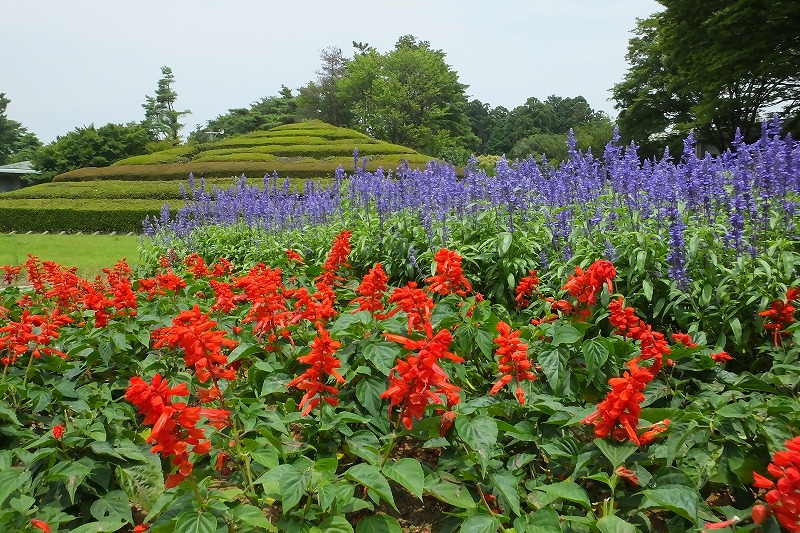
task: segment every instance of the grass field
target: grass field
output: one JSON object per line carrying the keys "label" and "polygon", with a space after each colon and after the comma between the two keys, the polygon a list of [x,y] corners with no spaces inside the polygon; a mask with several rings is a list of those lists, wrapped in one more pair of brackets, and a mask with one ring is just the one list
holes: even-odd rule
{"label": "grass field", "polygon": [[140,238],[136,236],[82,235],[0,234],[0,265],[22,265],[27,259],[27,254],[31,254],[42,260],[53,260],[67,267],[75,266],[81,276],[92,277],[101,272],[102,268],[112,266],[118,260],[125,257],[131,266],[138,262]]}

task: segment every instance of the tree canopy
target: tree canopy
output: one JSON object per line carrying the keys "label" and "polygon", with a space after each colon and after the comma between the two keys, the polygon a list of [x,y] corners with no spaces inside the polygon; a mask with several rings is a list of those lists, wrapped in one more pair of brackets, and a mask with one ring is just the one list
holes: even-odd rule
{"label": "tree canopy", "polygon": [[41,146],[42,144],[35,134],[31,133],[19,122],[8,118],[6,113],[8,105],[11,101],[4,93],[0,93],[0,165],[19,161],[30,158],[33,151]]}
{"label": "tree canopy", "polygon": [[158,82],[157,88],[154,96],[146,96],[146,101],[142,106],[145,110],[145,117],[144,124],[147,129],[152,140],[160,140],[179,141],[179,131],[185,126],[180,121],[181,117],[192,113],[188,110],[179,111],[174,108],[177,100],[177,92],[172,88],[175,78],[171,68],[164,65],[161,69],[162,77]]}
{"label": "tree canopy", "polygon": [[659,0],[664,10],[638,22],[626,56],[630,66],[623,80],[612,88],[613,96],[620,113],[618,121],[623,139],[637,141],[651,154],[694,130],[697,137],[722,149],[727,148],[737,128],[747,137],[756,133],[760,122],[768,113],[777,112],[784,116],[787,128],[796,128],[800,119],[800,25],[800,3],[776,0],[709,0],[699,8],[697,3],[689,0]]}

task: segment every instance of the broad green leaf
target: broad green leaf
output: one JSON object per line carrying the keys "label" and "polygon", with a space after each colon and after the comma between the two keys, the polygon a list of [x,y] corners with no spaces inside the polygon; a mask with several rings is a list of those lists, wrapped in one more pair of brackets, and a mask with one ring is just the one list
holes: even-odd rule
{"label": "broad green leaf", "polygon": [[583,334],[573,326],[569,324],[561,324],[557,326],[553,335],[552,345],[557,346],[563,344],[573,344],[582,338]]}
{"label": "broad green leaf", "polygon": [[370,362],[384,375],[388,376],[395,365],[396,361],[400,354],[400,349],[397,344],[388,342],[377,342],[372,344],[368,344],[364,349],[363,354],[365,359]]}
{"label": "broad green leaf", "polygon": [[365,486],[369,490],[373,491],[397,510],[391,490],[388,482],[384,476],[376,466],[362,463],[354,466],[347,470],[344,475],[349,479]]}
{"label": "broad green leaf", "polygon": [[492,450],[497,443],[498,431],[496,421],[490,417],[484,416],[479,416],[472,419],[465,417],[456,417],[456,429],[459,436],[464,442],[470,450],[474,452],[481,466],[484,476],[487,469]]}
{"label": "broad green leaf", "polygon": [[217,520],[213,515],[207,512],[184,512],[178,517],[174,533],[216,533],[217,529]]}
{"label": "broad green leaf", "polygon": [[372,377],[368,377],[358,382],[356,389],[356,397],[361,405],[366,409],[368,413],[374,417],[378,417],[381,412],[381,405],[382,401],[380,396],[386,389],[386,381],[377,379]]}
{"label": "broad green leaf", "polygon": [[556,395],[560,395],[564,389],[564,379],[566,372],[566,363],[558,349],[549,349],[540,353],[538,357],[540,365],[548,383]]}
{"label": "broad green leaf", "polygon": [[612,444],[602,439],[595,439],[594,442],[600,451],[607,457],[611,464],[613,470],[623,464],[626,459],[636,452],[637,448],[635,444],[627,442],[618,445]]}
{"label": "broad green leaf", "polygon": [[602,371],[603,365],[607,362],[609,355],[609,350],[605,342],[600,338],[592,338],[582,344],[581,349],[583,355],[586,362],[586,367],[589,380],[592,381],[598,376],[605,381],[606,375]]}
{"label": "broad green leaf", "polygon": [[119,531],[121,526],[120,522],[107,521],[99,522],[100,521],[84,524],[74,529],[70,529],[70,533],[113,533]]}
{"label": "broad green leaf", "polygon": [[653,489],[649,489],[642,491],[644,497],[639,506],[642,509],[648,509],[653,508],[669,510],[696,523],[699,503],[699,495],[695,489],[682,485],[666,485]]}
{"label": "broad green leaf", "polygon": [[366,516],[359,521],[356,527],[355,533],[401,533],[401,527],[398,521],[393,517],[381,514],[372,515]]}
{"label": "broad green leaf", "polygon": [[591,509],[591,502],[585,490],[577,484],[573,482],[561,482],[541,487],[537,487],[537,490],[541,490],[545,493],[544,497],[539,499],[540,505],[546,505],[560,499],[567,500],[578,504],[587,509]]}
{"label": "broad green leaf", "polygon": [[330,516],[322,522],[318,526],[321,531],[325,533],[354,533],[352,525],[342,516]]}
{"label": "broad green leaf", "polygon": [[477,514],[467,517],[462,524],[460,530],[461,533],[496,533],[500,525],[499,519],[493,515],[481,513],[483,514]]}
{"label": "broad green leaf", "polygon": [[507,254],[509,250],[512,243],[513,237],[511,233],[507,232],[502,232],[499,236],[497,243],[497,248],[498,256],[502,258]]}
{"label": "broad green leaf", "polygon": [[262,510],[252,505],[243,504],[236,507],[233,511],[233,516],[238,521],[254,528],[258,528],[259,531],[277,531],[277,528],[270,522],[268,518]]}
{"label": "broad green leaf", "polygon": [[133,523],[131,508],[129,500],[126,494],[121,490],[115,490],[106,494],[92,504],[90,510],[91,515],[100,522]]}
{"label": "broad green leaf", "polygon": [[465,485],[458,484],[442,480],[430,482],[426,482],[425,489],[432,495],[438,499],[453,506],[465,509],[470,509],[475,507],[475,502],[468,489]]}
{"label": "broad green leaf", "polygon": [[645,297],[648,301],[652,301],[653,295],[653,284],[647,279],[642,279],[643,292]]}
{"label": "broad green leaf", "polygon": [[4,471],[0,471],[0,505],[4,502],[6,498],[18,488],[27,482],[31,477],[30,471],[11,469]]}
{"label": "broad green leaf", "polygon": [[518,489],[518,481],[514,475],[506,471],[493,473],[490,477],[493,485],[497,488],[505,503],[515,515],[519,516],[521,514],[520,505],[520,499]]}
{"label": "broad green leaf", "polygon": [[638,533],[639,531],[634,525],[629,523],[614,515],[609,515],[603,517],[596,522],[596,526],[600,533]]}
{"label": "broad green leaf", "polygon": [[383,473],[390,479],[401,485],[416,497],[422,499],[424,488],[424,472],[418,460],[410,458],[402,458],[393,463],[387,463],[383,469]]}
{"label": "broad green leaf", "polygon": [[145,462],[126,467],[117,466],[115,470],[115,476],[120,487],[126,494],[130,501],[148,512],[152,509],[156,501],[164,491],[164,479],[161,465],[157,454],[148,453]]}
{"label": "broad green leaf", "polygon": [[738,318],[735,317],[728,322],[731,329],[733,336],[734,343],[737,345],[741,345],[742,339],[742,326]]}
{"label": "broad green leaf", "polygon": [[293,466],[284,471],[279,480],[279,488],[281,495],[282,508],[285,513],[295,507],[306,493],[312,478],[311,472],[303,471]]}

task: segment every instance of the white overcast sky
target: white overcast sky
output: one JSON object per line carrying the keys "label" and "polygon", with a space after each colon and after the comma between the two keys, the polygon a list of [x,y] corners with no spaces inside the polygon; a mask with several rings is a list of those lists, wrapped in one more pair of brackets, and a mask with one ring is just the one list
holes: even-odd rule
{"label": "white overcast sky", "polygon": [[493,106],[512,108],[530,98],[584,96],[592,107],[616,116],[608,89],[621,80],[628,67],[624,58],[635,22],[661,9],[654,0],[409,0],[402,1],[332,0],[259,1],[255,0],[138,0],[131,2],[107,0],[0,0],[0,88],[12,101],[6,113],[46,143],[80,126],[141,121],[145,96],[154,93],[162,64],[173,68],[178,109],[191,109],[183,134],[234,107],[245,107],[262,97],[276,95],[283,83],[294,90],[316,77],[321,49],[331,46],[341,47],[346,56],[352,56],[352,41],[366,42],[383,52],[391,50],[400,35],[411,34],[446,52],[446,60],[468,87],[467,94]]}

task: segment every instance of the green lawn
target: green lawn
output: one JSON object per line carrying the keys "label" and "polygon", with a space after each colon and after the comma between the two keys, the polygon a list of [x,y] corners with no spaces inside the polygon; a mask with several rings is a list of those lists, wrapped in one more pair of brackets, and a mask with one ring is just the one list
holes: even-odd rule
{"label": "green lawn", "polygon": [[19,265],[25,262],[29,253],[43,260],[54,260],[66,267],[76,266],[80,275],[86,277],[92,277],[101,272],[102,267],[111,267],[118,259],[125,258],[131,266],[138,263],[140,236],[81,235],[0,234],[0,265]]}

